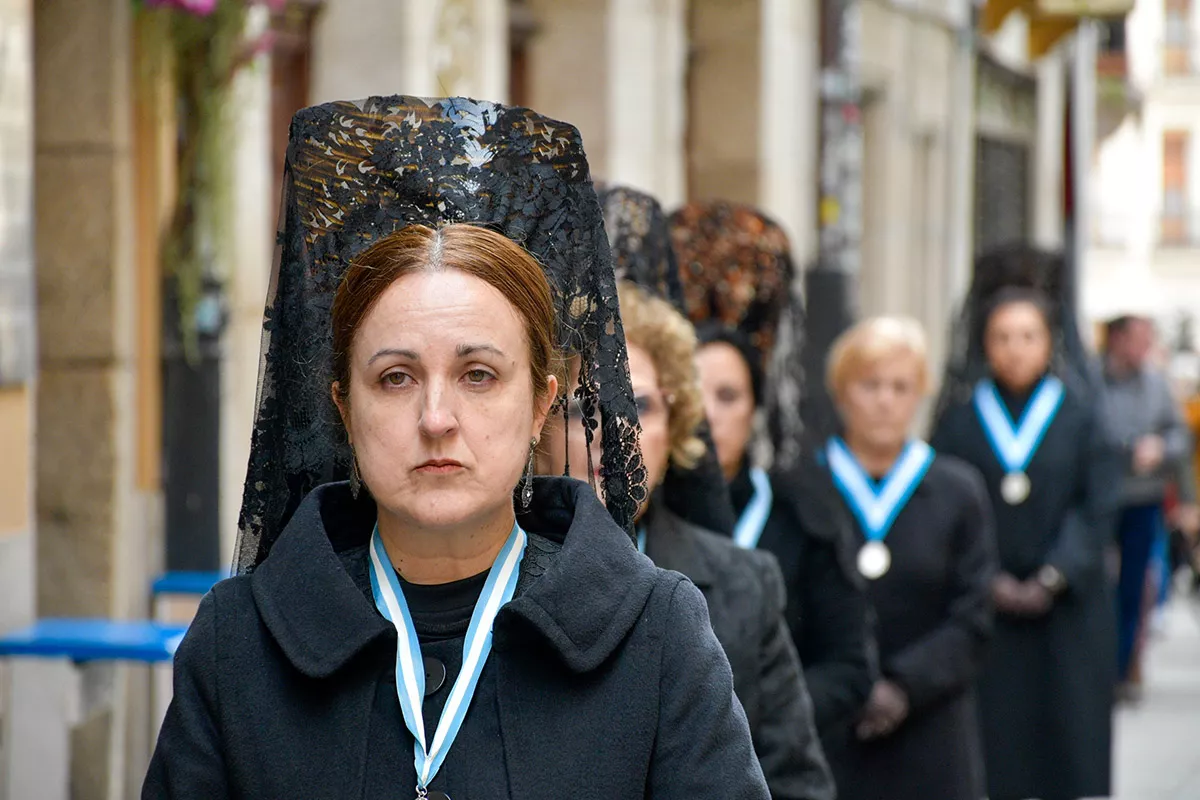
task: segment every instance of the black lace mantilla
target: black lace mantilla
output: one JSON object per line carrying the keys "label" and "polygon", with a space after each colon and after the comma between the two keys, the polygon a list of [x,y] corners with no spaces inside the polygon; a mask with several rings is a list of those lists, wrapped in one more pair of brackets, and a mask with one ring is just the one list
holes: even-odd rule
{"label": "black lace mantilla", "polygon": [[678,259],[689,316],[694,323],[718,324],[741,332],[761,355],[767,384],[763,402],[770,438],[771,456],[776,467],[790,467],[799,458],[804,425],[800,412],[804,380],[802,353],[804,343],[805,313],[800,283],[784,230],[760,211],[748,206],[716,201],[687,204],[670,215],[671,241]]}
{"label": "black lace mantilla", "polygon": [[1099,377],[1078,329],[1073,303],[1065,282],[1065,264],[1062,254],[1041,250],[1025,244],[1012,244],[989,251],[976,259],[970,289],[951,331],[950,351],[935,414],[937,418],[950,406],[969,401],[976,385],[989,371],[983,343],[989,308],[999,292],[1007,288],[1025,288],[1037,291],[1049,301],[1053,316],[1051,323],[1053,339],[1052,370],[1086,397],[1098,385]]}
{"label": "black lace mantilla", "polygon": [[349,449],[329,393],[331,379],[331,304],[349,261],[381,237],[410,224],[478,223],[500,231],[532,253],[543,266],[554,290],[559,320],[559,343],[569,355],[580,355],[581,379],[577,396],[589,420],[598,404],[601,418],[603,488],[612,517],[628,529],[643,496],[645,476],[637,443],[637,423],[608,243],[580,136],[574,127],[525,110],[462,98],[431,100],[396,96],[332,103],[303,110],[293,118],[286,160],[278,244],[264,321],[257,414],[239,527],[235,569],[246,573],[260,564],[304,495],[317,485],[348,475]]}
{"label": "black lace mantilla", "polygon": [[[617,280],[627,280],[671,303],[683,316],[688,315],[677,263],[671,243],[667,217],[658,201],[645,193],[624,186],[602,185],[599,190]],[[671,463],[661,486],[661,499],[676,515],[699,526],[718,532],[732,534],[736,521],[736,516],[706,420],[696,432],[705,446],[705,454],[693,468],[687,470]]]}

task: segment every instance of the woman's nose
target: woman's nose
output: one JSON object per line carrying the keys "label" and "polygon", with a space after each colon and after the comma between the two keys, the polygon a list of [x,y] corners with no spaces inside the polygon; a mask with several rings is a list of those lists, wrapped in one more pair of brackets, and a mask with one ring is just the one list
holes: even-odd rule
{"label": "woman's nose", "polygon": [[420,432],[424,435],[434,438],[443,437],[457,430],[457,417],[453,402],[453,395],[435,382],[426,390],[419,426]]}

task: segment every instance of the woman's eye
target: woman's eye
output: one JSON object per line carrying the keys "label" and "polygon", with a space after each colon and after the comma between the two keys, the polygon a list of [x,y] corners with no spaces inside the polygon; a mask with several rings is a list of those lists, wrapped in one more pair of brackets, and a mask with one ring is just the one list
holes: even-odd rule
{"label": "woman's eye", "polygon": [[476,384],[481,384],[487,382],[494,377],[489,371],[480,369],[475,369],[467,372],[466,377],[469,383]]}
{"label": "woman's eye", "polygon": [[740,399],[740,392],[731,387],[721,387],[716,391],[716,396],[719,401],[724,404],[732,404]]}
{"label": "woman's eye", "polygon": [[410,376],[402,372],[392,372],[386,374],[382,380],[389,385],[398,387],[407,385],[411,379]]}

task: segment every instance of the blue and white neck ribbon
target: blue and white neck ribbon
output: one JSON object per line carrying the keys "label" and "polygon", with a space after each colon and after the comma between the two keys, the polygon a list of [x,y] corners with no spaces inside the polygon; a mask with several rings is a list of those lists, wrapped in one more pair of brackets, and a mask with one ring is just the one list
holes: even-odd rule
{"label": "blue and white neck ribbon", "polygon": [[985,379],[977,385],[974,395],[975,408],[994,452],[1008,474],[1025,472],[1062,404],[1064,393],[1063,383],[1054,376],[1046,376],[1036,390],[1019,422],[1014,423],[1000,397],[994,382]]}
{"label": "blue and white neck ribbon", "polygon": [[736,523],[733,537],[736,544],[745,549],[756,549],[771,511],[773,502],[773,493],[769,477],[764,470],[755,468],[749,470],[749,477],[754,489],[753,495]]}
{"label": "blue and white neck ribbon", "polygon": [[833,438],[827,443],[826,454],[833,478],[861,526],[866,540],[873,542],[883,541],[899,514],[927,472],[934,458],[934,451],[927,443],[917,440],[909,442],[889,473],[883,480],[877,483],[864,471],[858,461],[840,438]]}
{"label": "blue and white neck ribbon", "polygon": [[639,526],[636,531],[637,541],[637,548],[640,553],[644,554],[646,553],[647,533],[645,526]]}
{"label": "blue and white neck ribbon", "polygon": [[425,674],[419,642],[410,612],[396,573],[385,549],[377,526],[370,543],[371,585],[376,605],[382,615],[394,625],[398,639],[396,669],[397,692],[405,723],[414,737],[415,766],[419,789],[425,789],[437,773],[459,732],[492,646],[492,626],[497,613],[513,597],[527,540],[525,533],[516,523],[493,564],[474,610],[464,642],[462,668],[451,689],[430,745],[424,726],[422,708],[425,686]]}

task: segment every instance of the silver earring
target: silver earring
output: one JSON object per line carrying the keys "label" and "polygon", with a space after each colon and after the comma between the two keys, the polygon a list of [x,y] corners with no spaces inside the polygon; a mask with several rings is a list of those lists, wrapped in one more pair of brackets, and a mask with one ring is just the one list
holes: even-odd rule
{"label": "silver earring", "polygon": [[529,448],[528,459],[521,492],[520,503],[522,511],[527,511],[531,503],[533,495],[533,488],[532,483],[534,468],[534,459],[537,443],[537,439],[531,439]]}
{"label": "silver earring", "polygon": [[353,498],[357,500],[360,493],[362,484],[359,472],[356,455],[352,449],[352,456],[351,460],[349,481],[350,489]]}

